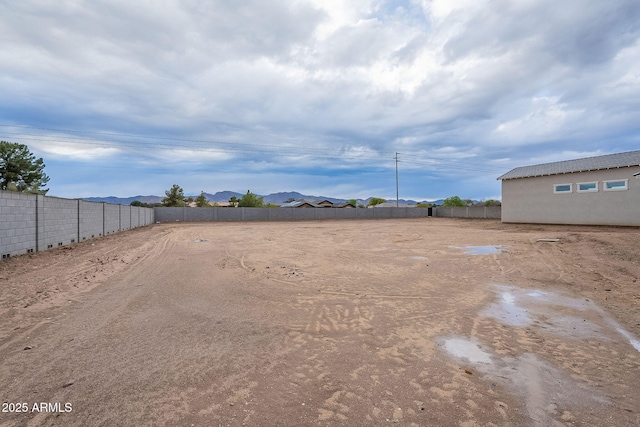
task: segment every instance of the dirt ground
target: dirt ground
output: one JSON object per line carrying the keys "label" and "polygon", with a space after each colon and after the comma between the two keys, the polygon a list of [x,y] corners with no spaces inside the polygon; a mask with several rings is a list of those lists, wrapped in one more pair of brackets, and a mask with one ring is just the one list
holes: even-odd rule
{"label": "dirt ground", "polygon": [[[429,218],[422,219],[262,223],[215,223],[161,224],[0,262],[0,425],[5,426],[307,426],[635,426],[640,425],[640,228],[510,225],[496,221]],[[560,239],[556,242],[541,242],[537,239]]]}

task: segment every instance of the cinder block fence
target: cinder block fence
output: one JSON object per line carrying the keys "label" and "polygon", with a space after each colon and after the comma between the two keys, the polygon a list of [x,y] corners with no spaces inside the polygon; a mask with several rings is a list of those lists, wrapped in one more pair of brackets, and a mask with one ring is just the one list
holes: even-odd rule
{"label": "cinder block fence", "polygon": [[0,191],[0,254],[3,259],[16,255],[41,251],[150,224],[154,223],[154,209],[146,208],[90,202],[78,199],[69,199],[4,191]]}
{"label": "cinder block fence", "polygon": [[443,207],[439,207],[433,208],[433,216],[437,217],[454,218],[488,219],[501,219],[501,206],[481,206],[459,207]]}
{"label": "cinder block fence", "polygon": [[396,218],[423,218],[431,216],[438,217],[461,218],[483,218],[500,219],[500,207],[467,207],[443,208],[389,207],[356,209],[350,208],[233,208],[223,207],[217,208],[155,207],[155,220],[159,222],[185,222],[208,221],[218,222],[237,221],[285,221],[339,219],[373,219]]}
{"label": "cinder block fence", "polygon": [[169,207],[155,207],[155,219],[159,222],[170,222],[181,221],[185,222],[204,221],[224,222],[239,221],[285,221],[308,220],[344,219],[419,218],[428,216],[428,209],[419,208],[391,207],[364,209],[342,208],[243,208],[215,207],[211,208]]}

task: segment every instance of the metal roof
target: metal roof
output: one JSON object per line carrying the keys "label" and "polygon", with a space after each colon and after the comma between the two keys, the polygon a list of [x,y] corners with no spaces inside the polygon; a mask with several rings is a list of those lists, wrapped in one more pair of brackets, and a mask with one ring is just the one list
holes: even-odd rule
{"label": "metal roof", "polygon": [[551,175],[570,173],[626,167],[640,166],[640,150],[634,151],[579,159],[548,163],[529,166],[517,167],[496,179],[501,180]]}
{"label": "metal roof", "polygon": [[326,199],[301,199],[286,203],[280,205],[280,207],[299,207],[299,206],[304,204],[308,204],[314,207],[328,207],[325,205],[321,205],[321,203],[328,202],[331,204],[333,204],[332,202]]}

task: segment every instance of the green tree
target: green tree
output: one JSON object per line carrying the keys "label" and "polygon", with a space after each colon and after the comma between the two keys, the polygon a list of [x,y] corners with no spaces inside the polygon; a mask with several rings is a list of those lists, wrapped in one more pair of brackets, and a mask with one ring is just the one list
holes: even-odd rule
{"label": "green tree", "polygon": [[182,207],[186,205],[186,201],[183,189],[179,185],[175,184],[170,189],[165,192],[166,197],[162,201],[162,205],[166,207]]}
{"label": "green tree", "polygon": [[499,200],[489,199],[484,202],[484,205],[488,207],[493,206],[501,206],[501,202]]}
{"label": "green tree", "polygon": [[153,205],[136,200],[135,200],[130,203],[130,206],[144,207],[149,208],[153,207]]}
{"label": "green tree", "polygon": [[263,207],[263,198],[256,195],[252,193],[248,190],[246,194],[242,196],[242,197],[238,203],[238,207]]}
{"label": "green tree", "polygon": [[445,207],[465,207],[467,206],[466,202],[462,200],[459,196],[453,196],[446,198],[443,202],[442,206]]}
{"label": "green tree", "polygon": [[368,206],[373,206],[384,203],[387,201],[385,199],[373,197],[374,198],[371,198],[368,204]]}
{"label": "green tree", "polygon": [[353,206],[353,207],[357,207],[357,200],[355,199],[350,199],[347,203]]}
{"label": "green tree", "polygon": [[46,194],[48,190],[43,188],[50,179],[44,172],[45,165],[42,158],[36,158],[26,145],[8,142],[4,141],[0,141],[0,189],[5,190],[31,193],[38,194]]}
{"label": "green tree", "polygon": [[198,207],[209,207],[211,206],[204,193],[205,192],[201,192],[201,193],[195,200],[197,208]]}
{"label": "green tree", "polygon": [[232,207],[237,207],[239,202],[239,200],[234,194],[229,200],[229,206]]}

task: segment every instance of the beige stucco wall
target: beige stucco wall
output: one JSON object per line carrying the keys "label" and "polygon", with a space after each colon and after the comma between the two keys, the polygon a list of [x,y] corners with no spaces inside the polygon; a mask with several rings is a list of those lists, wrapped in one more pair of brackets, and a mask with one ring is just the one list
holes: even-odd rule
{"label": "beige stucco wall", "polygon": [[[502,222],[525,223],[578,224],[640,226],[640,178],[633,177],[634,173],[640,172],[640,166],[596,171],[565,174],[539,177],[502,180]],[[618,191],[604,191],[603,181],[628,179],[628,190]],[[577,191],[577,183],[598,181],[598,191],[581,193]],[[554,184],[574,184],[572,193],[554,194]]]}

